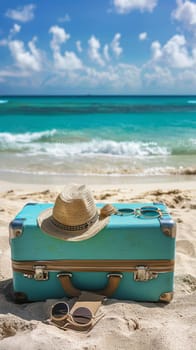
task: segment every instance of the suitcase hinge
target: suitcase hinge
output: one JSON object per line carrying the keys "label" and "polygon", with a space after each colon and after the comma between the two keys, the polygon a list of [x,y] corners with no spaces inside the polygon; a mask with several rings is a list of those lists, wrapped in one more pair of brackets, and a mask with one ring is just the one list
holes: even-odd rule
{"label": "suitcase hinge", "polygon": [[155,279],[158,277],[158,273],[150,271],[148,266],[138,266],[137,265],[136,270],[134,273],[134,280],[137,281],[146,281],[150,280]]}

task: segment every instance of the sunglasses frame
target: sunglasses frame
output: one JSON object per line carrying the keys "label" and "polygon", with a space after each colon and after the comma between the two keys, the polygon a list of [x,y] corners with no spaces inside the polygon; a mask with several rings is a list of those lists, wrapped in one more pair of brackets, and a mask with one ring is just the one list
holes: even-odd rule
{"label": "sunglasses frame", "polygon": [[[161,217],[163,214],[159,208],[150,206],[145,206],[143,207],[134,209],[128,208],[126,208],[118,209],[117,213],[114,215],[123,216],[129,216],[133,215],[139,218],[144,218],[151,219]],[[157,215],[147,215],[144,213],[149,213],[147,212],[152,213],[157,213]]]}
{"label": "sunglasses frame", "polygon": [[[93,318],[94,318],[92,313],[90,309],[86,307],[79,307],[74,310],[72,314],[70,311],[69,305],[65,302],[58,302],[52,306],[51,313],[51,321],[58,325],[58,323],[61,329],[70,325],[73,325],[77,327],[87,327],[92,324]],[[74,315],[79,309],[83,309],[87,310],[91,317],[89,321],[85,323],[81,323],[76,321],[74,318],[78,317],[75,315]],[[56,317],[53,313],[54,310],[56,306],[61,305],[59,304],[66,305],[67,311],[67,313],[61,317]],[[62,325],[63,320],[65,323]],[[65,322],[66,321],[68,322]]]}
{"label": "sunglasses frame", "polygon": [[[59,302],[55,303],[53,306],[52,304],[51,313],[51,320],[53,320],[55,322],[60,322],[65,320],[68,316],[70,312],[70,309],[68,303],[64,302]],[[65,305],[67,309],[67,313],[65,314],[61,317],[56,317],[56,315],[54,313],[55,308],[60,305],[60,304]]]}
{"label": "sunglasses frame", "polygon": [[135,211],[134,209],[128,208],[121,208],[123,209],[118,209],[115,215],[122,216],[129,216],[134,215]]}
{"label": "sunglasses frame", "polygon": [[[161,217],[163,215],[160,209],[156,207],[149,206],[146,206],[142,207],[138,209],[135,210],[138,211],[138,215],[135,215],[141,217],[143,216],[145,218],[152,218],[150,219]],[[157,215],[147,215],[145,214],[149,212],[150,213],[157,213]]]}

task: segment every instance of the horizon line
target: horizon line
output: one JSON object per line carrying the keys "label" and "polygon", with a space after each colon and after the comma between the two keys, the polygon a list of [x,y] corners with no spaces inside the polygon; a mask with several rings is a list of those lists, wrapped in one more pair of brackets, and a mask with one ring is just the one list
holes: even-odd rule
{"label": "horizon line", "polygon": [[196,94],[0,94],[0,97],[181,97],[192,96],[196,96]]}

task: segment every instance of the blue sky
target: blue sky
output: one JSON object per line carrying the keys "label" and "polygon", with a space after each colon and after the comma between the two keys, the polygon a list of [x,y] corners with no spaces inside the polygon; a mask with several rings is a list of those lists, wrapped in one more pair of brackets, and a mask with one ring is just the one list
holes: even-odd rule
{"label": "blue sky", "polygon": [[9,0],[0,2],[0,94],[171,94],[196,94],[196,1],[186,0],[44,0],[29,1],[24,0]]}

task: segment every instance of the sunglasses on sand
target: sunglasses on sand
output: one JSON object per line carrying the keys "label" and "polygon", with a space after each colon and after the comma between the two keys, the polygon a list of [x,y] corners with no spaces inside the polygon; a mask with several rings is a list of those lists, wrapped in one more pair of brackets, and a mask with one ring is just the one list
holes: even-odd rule
{"label": "sunglasses on sand", "polygon": [[55,323],[58,326],[63,329],[69,328],[69,326],[75,327],[77,330],[77,328],[81,330],[83,329],[85,330],[92,326],[93,319],[95,319],[90,309],[86,307],[80,307],[76,308],[72,313],[70,310],[69,305],[65,302],[58,302],[52,306],[51,313],[51,321]]}

